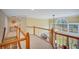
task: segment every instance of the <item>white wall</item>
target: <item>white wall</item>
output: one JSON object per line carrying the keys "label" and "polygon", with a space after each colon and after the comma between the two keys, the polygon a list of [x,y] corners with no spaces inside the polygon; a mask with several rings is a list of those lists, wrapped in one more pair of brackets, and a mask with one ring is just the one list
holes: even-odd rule
{"label": "white wall", "polygon": [[5,17],[6,17],[4,13],[0,10],[0,44],[2,39],[3,34],[3,30],[6,24],[5,23]]}

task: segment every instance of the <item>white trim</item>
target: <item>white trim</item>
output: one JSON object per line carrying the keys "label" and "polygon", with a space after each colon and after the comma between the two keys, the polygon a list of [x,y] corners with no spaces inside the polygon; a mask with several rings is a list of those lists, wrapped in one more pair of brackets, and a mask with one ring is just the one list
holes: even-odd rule
{"label": "white trim", "polygon": [[69,34],[69,24],[67,24],[67,31]]}
{"label": "white trim", "polygon": [[78,25],[78,34],[79,32],[79,23]]}

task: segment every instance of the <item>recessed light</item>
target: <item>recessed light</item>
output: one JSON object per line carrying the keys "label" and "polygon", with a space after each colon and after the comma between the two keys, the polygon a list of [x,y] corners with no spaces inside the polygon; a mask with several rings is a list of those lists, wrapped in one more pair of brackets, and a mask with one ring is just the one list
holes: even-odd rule
{"label": "recessed light", "polygon": [[31,9],[33,11],[36,9]]}

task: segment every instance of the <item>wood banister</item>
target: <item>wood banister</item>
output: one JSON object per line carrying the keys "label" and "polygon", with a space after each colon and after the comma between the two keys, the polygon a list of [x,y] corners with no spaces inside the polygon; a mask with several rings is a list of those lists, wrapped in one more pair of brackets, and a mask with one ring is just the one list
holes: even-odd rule
{"label": "wood banister", "polygon": [[38,29],[49,30],[49,29],[44,28],[40,27],[34,27]]}
{"label": "wood banister", "polygon": [[37,27],[33,26],[33,35],[35,35],[35,28]]}
{"label": "wood banister", "polygon": [[40,27],[32,26],[27,26],[25,27],[34,28],[46,30],[50,30],[45,28]]}
{"label": "wood banister", "polygon": [[[25,32],[20,29],[22,28],[19,28],[19,31],[24,35],[26,42],[25,40],[26,46],[27,47],[25,48],[30,49],[30,37],[28,32],[25,33]],[[19,48],[21,48],[20,41],[18,42]],[[19,37],[18,38],[19,40]]]}
{"label": "wood banister", "polygon": [[[55,41],[56,39],[56,35],[60,35],[68,37],[67,38],[67,45],[69,49],[69,38],[74,38],[78,40],[79,40],[79,37],[71,36],[73,35],[64,34],[56,32],[52,29],[51,30],[49,29],[38,27],[32,26],[34,27],[30,27],[33,28],[33,33],[35,36],[35,29],[39,29],[46,30],[49,32],[49,36],[51,37],[50,40],[50,42],[53,48],[54,48]],[[6,43],[4,42],[5,43],[0,43],[0,47],[8,45],[16,42],[21,50],[21,46],[20,41],[22,41],[20,38],[20,31],[24,36],[26,38],[22,40],[25,40],[26,44],[26,48],[29,49],[30,47],[30,37],[28,32],[25,33],[22,29],[21,31],[21,28],[17,28],[16,33],[16,40],[11,41]],[[50,36],[50,35],[51,35],[51,36]]]}
{"label": "wood banister", "polygon": [[77,40],[79,40],[79,37],[76,37],[71,35],[65,34],[54,32],[55,34],[55,38],[56,40],[56,35],[59,35],[67,37],[66,43],[67,41],[66,45],[67,43],[67,49],[69,49],[69,38],[73,38]]}
{"label": "wood banister", "polygon": [[26,45],[26,49],[30,49],[30,38],[29,33],[26,33],[26,37],[25,35],[26,43],[25,41]]}
{"label": "wood banister", "polygon": [[66,40],[67,44],[67,48],[69,49],[69,37],[67,35],[67,42]]}
{"label": "wood banister", "polygon": [[[67,34],[59,33],[54,31],[54,29],[48,29],[40,27],[32,26],[28,26],[26,27],[33,28],[33,33],[35,36],[35,29],[37,29],[48,30],[50,38],[49,37],[50,41],[50,42],[53,48],[55,43],[56,37],[56,35],[61,35],[67,37],[67,45],[69,49],[69,38],[73,38],[77,40],[79,40],[79,37],[74,36]],[[51,35],[52,35],[52,36],[51,37]]]}
{"label": "wood banister", "polygon": [[48,29],[49,33],[50,38],[49,39],[50,43],[52,46],[54,49],[54,37],[53,39],[54,35],[53,31],[54,33],[54,31],[50,29],[49,30]]}
{"label": "wood banister", "polygon": [[[72,38],[79,39],[79,37],[77,37],[70,35],[59,33],[54,31],[52,32],[60,35],[67,36]],[[50,31],[50,29],[43,28],[41,27],[32,26],[28,26],[26,27],[34,28],[34,27],[38,29],[41,29]]]}
{"label": "wood banister", "polygon": [[25,37],[26,35],[26,33],[24,31],[20,29],[20,31]]}
{"label": "wood banister", "polygon": [[[0,48],[7,48],[9,46],[10,48],[10,44],[12,44],[17,43],[19,48],[21,49],[21,45],[20,41],[24,41],[25,40],[27,50],[28,49],[30,49],[30,37],[28,31],[26,34],[25,32],[20,29],[22,28],[16,27],[16,39],[12,40],[9,40],[2,43],[0,43]],[[20,31],[24,36],[24,38],[20,39]]]}
{"label": "wood banister", "polygon": [[18,46],[21,50],[20,38],[20,34],[19,36],[20,31],[20,27],[19,30],[17,27],[16,32],[16,40],[18,41],[17,44],[18,42]]}
{"label": "wood banister", "polygon": [[26,39],[22,38],[24,39],[16,40],[17,39],[9,41],[2,43],[0,43],[0,47],[3,46],[11,44],[16,43],[19,41],[24,41]]}
{"label": "wood banister", "polygon": [[53,32],[59,35],[66,36],[67,37],[74,38],[78,40],[79,40],[79,37],[74,36],[66,34],[59,33],[57,32]]}

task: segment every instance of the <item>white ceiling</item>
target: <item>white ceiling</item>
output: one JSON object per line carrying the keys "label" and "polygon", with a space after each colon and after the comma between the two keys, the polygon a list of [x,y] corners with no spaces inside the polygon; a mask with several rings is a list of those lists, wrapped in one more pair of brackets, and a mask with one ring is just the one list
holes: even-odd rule
{"label": "white ceiling", "polygon": [[62,17],[66,16],[79,15],[79,9],[33,9],[35,10],[29,9],[3,9],[2,11],[8,16],[26,16],[30,17],[43,18],[52,18],[52,15],[55,14],[55,17]]}

